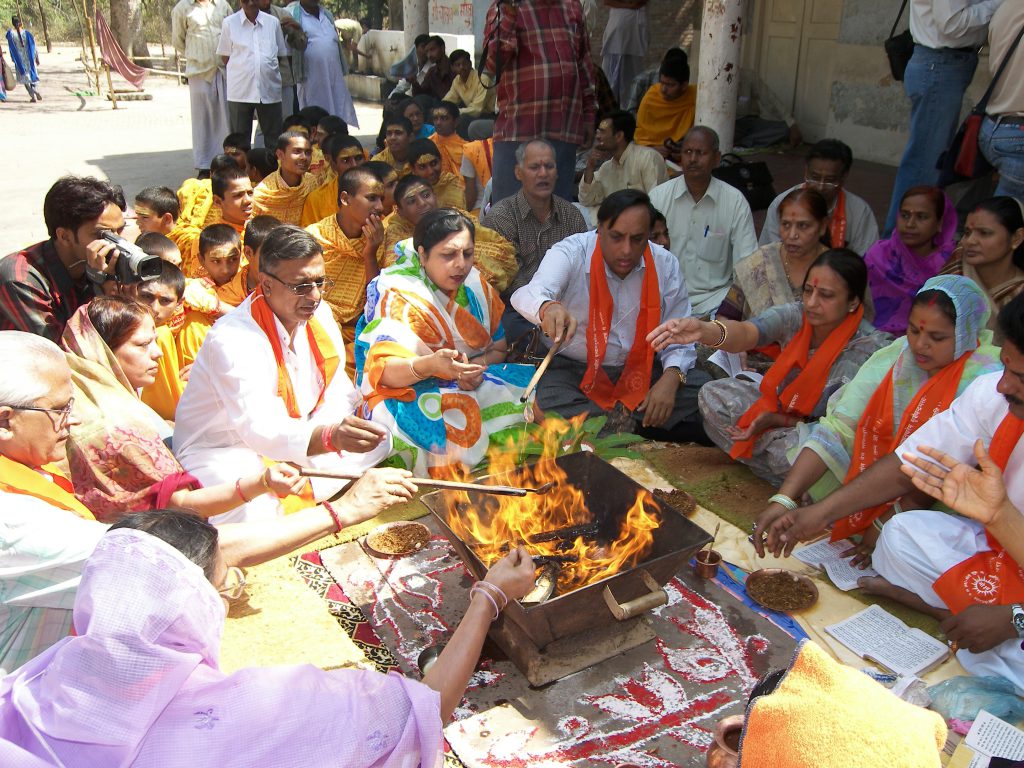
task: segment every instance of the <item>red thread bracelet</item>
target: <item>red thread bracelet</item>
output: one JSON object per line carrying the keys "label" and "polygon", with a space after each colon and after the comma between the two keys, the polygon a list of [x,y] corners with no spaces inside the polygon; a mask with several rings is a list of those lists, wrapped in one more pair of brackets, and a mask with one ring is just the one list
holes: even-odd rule
{"label": "red thread bracelet", "polygon": [[332,437],[333,427],[331,426],[324,426],[321,430],[321,437],[324,450],[327,454],[338,451],[334,446]]}
{"label": "red thread bracelet", "polygon": [[251,500],[246,498],[241,489],[240,478],[236,480],[235,487],[236,491],[242,502],[246,504]]}
{"label": "red thread bracelet", "polygon": [[336,511],[330,503],[325,501],[321,504],[329,513],[336,527],[335,533],[339,533],[342,529],[343,525],[339,516]]}

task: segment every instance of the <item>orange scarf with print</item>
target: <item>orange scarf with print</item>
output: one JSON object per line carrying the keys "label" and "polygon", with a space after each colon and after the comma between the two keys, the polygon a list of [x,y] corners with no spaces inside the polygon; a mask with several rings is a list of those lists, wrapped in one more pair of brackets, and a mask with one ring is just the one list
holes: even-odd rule
{"label": "orange scarf with print", "polygon": [[[956,394],[966,363],[974,352],[970,351],[929,378],[920,388],[905,410],[895,433],[889,432],[893,419],[893,368],[890,368],[884,380],[872,395],[857,425],[851,463],[844,481],[845,485],[883,456],[892,452],[932,416],[948,409]],[[839,541],[864,530],[891,505],[887,503],[851,515],[835,522],[830,541]]]}
{"label": "orange scarf with print", "polygon": [[[762,413],[784,413],[804,417],[811,414],[821,397],[831,369],[857,330],[863,317],[863,304],[853,311],[829,335],[812,357],[810,353],[812,329],[805,315],[800,330],[783,349],[760,383],[761,397],[741,417],[735,426],[741,429],[747,427]],[[754,435],[747,439],[735,441],[730,452],[732,458],[750,458],[759,435]],[[800,373],[779,395],[779,387],[794,368],[800,368]]]}
{"label": "orange scarf with print", "polygon": [[[986,531],[986,537],[990,550],[977,553],[946,571],[933,584],[933,589],[953,613],[958,613],[973,604],[1005,605],[1024,602],[1024,580],[1019,566],[992,535]],[[1024,433],[1024,421],[1007,412],[996,430],[989,448],[989,454],[1001,471],[1005,472],[1009,458]]]}
{"label": "orange scarf with print", "polygon": [[846,247],[846,237],[847,223],[845,191],[839,187],[837,195],[836,203],[831,216],[830,229],[830,243],[832,248],[841,248]]}
{"label": "orange scarf with print", "polygon": [[640,301],[633,343],[618,381],[613,385],[602,367],[611,330],[614,303],[608,286],[600,241],[598,237],[590,266],[590,305],[586,337],[587,349],[587,369],[581,384],[581,391],[605,410],[611,410],[619,400],[631,411],[640,405],[649,390],[654,354],[653,348],[645,338],[660,322],[661,313],[658,277],[651,249],[648,243],[643,256],[644,270]]}
{"label": "orange scarf with print", "polygon": [[[261,286],[253,292],[250,310],[254,320],[265,334],[271,345],[277,367],[278,383],[278,394],[284,401],[290,417],[297,418],[301,416],[293,386],[284,362],[283,350],[275,323],[275,317],[264,297]],[[331,339],[319,321],[314,316],[306,324],[306,331],[322,384],[314,411],[322,404],[326,391],[338,369],[340,360],[338,353]]]}
{"label": "orange scarf with print", "polygon": [[52,481],[22,463],[17,462],[0,455],[0,491],[33,496],[54,506],[71,512],[84,519],[96,520],[91,511],[76,498],[71,481],[61,474],[54,464],[43,465],[40,469],[52,476]]}

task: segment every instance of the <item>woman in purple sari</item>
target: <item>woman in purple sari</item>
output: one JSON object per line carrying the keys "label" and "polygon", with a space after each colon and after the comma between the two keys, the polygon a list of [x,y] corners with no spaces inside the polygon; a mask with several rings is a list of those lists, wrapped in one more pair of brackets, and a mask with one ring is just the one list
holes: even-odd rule
{"label": "woman in purple sari", "polygon": [[957,218],[955,207],[943,191],[931,186],[915,186],[908,190],[901,200],[896,229],[889,238],[878,240],[864,256],[868,269],[870,291],[875,307],[874,326],[897,337],[905,333],[913,299],[926,281],[938,274],[954,249]]}
{"label": "woman in purple sari", "polygon": [[11,742],[21,753],[0,752],[5,768],[35,768],[41,763],[68,768],[118,767],[179,768],[342,766],[349,768],[441,768],[442,728],[461,699],[477,661],[489,625],[508,600],[520,599],[534,584],[534,566],[524,547],[498,561],[471,590],[468,611],[421,682],[393,673],[387,675],[363,670],[324,670],[308,665],[245,669],[226,675],[217,664],[227,600],[240,597],[245,584],[239,569],[227,568],[218,546],[218,530],[196,516],[163,510],[122,517],[102,538],[82,571],[74,608],[75,636],[64,639],[0,681],[0,744]]}

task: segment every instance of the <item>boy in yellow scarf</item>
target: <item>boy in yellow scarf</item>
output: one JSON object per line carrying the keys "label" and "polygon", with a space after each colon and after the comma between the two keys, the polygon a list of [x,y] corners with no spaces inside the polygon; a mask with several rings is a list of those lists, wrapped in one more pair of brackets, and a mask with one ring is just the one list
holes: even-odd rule
{"label": "boy in yellow scarf", "polygon": [[335,214],[337,210],[338,188],[338,178],[348,170],[365,162],[365,153],[359,140],[352,136],[336,134],[327,138],[323,144],[325,154],[332,172],[330,180],[311,193],[305,202],[302,213],[301,226],[306,227]]}
{"label": "boy in yellow scarf", "polygon": [[309,136],[297,131],[287,131],[279,137],[276,152],[279,169],[265,177],[254,190],[253,201],[253,215],[273,215],[283,223],[297,225],[301,222],[303,207],[307,197],[317,188],[316,178],[307,172],[310,166],[312,151]]}

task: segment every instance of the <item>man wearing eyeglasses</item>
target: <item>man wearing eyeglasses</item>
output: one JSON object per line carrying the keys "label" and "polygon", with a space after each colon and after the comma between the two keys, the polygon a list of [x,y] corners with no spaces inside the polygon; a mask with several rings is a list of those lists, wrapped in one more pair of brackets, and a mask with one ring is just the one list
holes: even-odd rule
{"label": "man wearing eyeglasses", "polygon": [[[72,610],[83,565],[107,529],[76,496],[71,481],[62,475],[56,463],[66,460],[65,447],[71,428],[80,422],[74,414],[71,374],[63,351],[47,338],[19,331],[0,331],[0,486],[0,643],[0,670],[14,670],[69,634],[72,624]],[[250,566],[277,557],[344,527],[361,522],[416,491],[408,472],[391,468],[370,471],[329,508],[315,507],[269,522],[221,526],[219,540],[223,558],[227,566]],[[228,597],[240,591],[236,581],[224,589]]]}
{"label": "man wearing eyeglasses", "polygon": [[814,189],[822,194],[829,206],[830,216],[830,243],[832,247],[848,247],[862,256],[879,238],[878,224],[870,205],[862,198],[845,189],[845,183],[853,161],[852,150],[843,142],[832,139],[824,139],[811,146],[806,160],[804,184],[787,189],[775,198],[769,207],[759,241],[762,246],[781,241],[779,226],[779,205],[788,193],[800,186]]}
{"label": "man wearing eyeglasses", "polygon": [[[387,456],[391,442],[384,427],[354,416],[359,396],[345,372],[345,345],[340,329],[324,299],[332,289],[321,247],[311,234],[291,225],[273,230],[260,248],[258,288],[237,308],[214,324],[200,349],[176,413],[173,449],[184,468],[205,484],[224,483],[245,467],[258,471],[264,459],[291,462],[311,469],[360,474]],[[266,494],[227,514],[213,518],[214,523],[273,518],[281,512],[276,499]],[[315,499],[329,498],[344,486],[343,481],[312,480]]]}
{"label": "man wearing eyeglasses", "polygon": [[346,348],[346,372],[353,377],[355,372],[354,361],[355,328],[366,302],[366,286],[370,280],[377,276],[386,259],[383,247],[385,232],[382,222],[384,189],[382,184],[374,173],[364,167],[356,167],[345,172],[338,180],[337,213],[307,227],[323,250],[327,275],[332,279],[333,287],[324,292],[324,297],[341,328]]}

